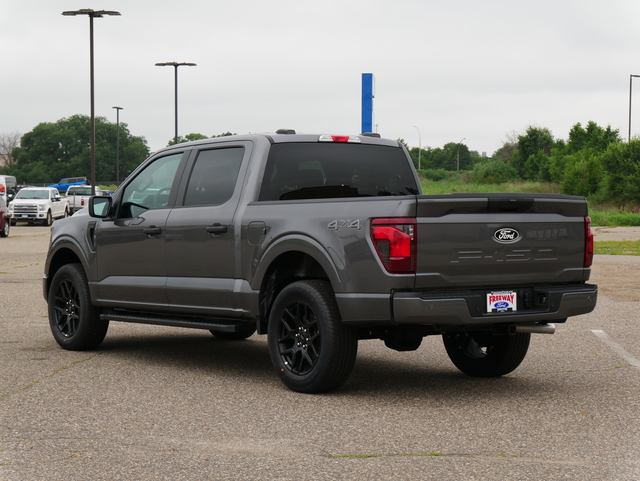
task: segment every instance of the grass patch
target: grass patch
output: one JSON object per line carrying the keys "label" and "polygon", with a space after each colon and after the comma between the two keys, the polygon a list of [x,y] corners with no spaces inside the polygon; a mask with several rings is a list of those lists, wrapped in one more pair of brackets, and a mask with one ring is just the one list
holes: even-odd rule
{"label": "grass patch", "polygon": [[640,213],[630,212],[626,212],[615,209],[602,208],[598,206],[589,209],[589,215],[592,221],[592,226],[640,226]]}
{"label": "grass patch", "polygon": [[640,241],[600,241],[594,243],[594,253],[604,255],[640,255]]}
{"label": "grass patch", "polygon": [[457,193],[553,193],[557,194],[561,193],[561,186],[558,184],[539,182],[510,182],[502,184],[481,184],[465,183],[461,180],[455,181],[431,182],[421,178],[421,183],[424,194],[431,195]]}

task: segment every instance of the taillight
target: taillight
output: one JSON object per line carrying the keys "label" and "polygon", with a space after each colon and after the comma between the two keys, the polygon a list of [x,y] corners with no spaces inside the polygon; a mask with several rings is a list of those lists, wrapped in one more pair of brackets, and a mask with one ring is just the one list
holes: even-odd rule
{"label": "taillight", "polygon": [[373,219],[371,226],[371,237],[377,253],[385,268],[390,273],[398,274],[403,273],[415,273],[416,269],[416,247],[417,243],[416,218],[388,218],[386,219]]}
{"label": "taillight", "polygon": [[81,200],[81,205],[84,206],[85,204],[85,200],[83,197]]}
{"label": "taillight", "polygon": [[584,267],[587,268],[592,266],[594,251],[594,237],[590,227],[591,220],[589,216],[584,218],[585,234],[585,248],[584,263]]}

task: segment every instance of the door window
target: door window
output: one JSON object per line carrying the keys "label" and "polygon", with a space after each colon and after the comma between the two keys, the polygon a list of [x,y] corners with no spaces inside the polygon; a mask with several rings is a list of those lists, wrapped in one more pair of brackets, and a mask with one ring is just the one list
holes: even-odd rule
{"label": "door window", "polygon": [[221,205],[230,199],[233,193],[244,153],[244,147],[234,147],[200,151],[192,171],[186,191],[184,203],[185,206],[212,205]]}
{"label": "door window", "polygon": [[157,159],[147,166],[125,187],[123,194],[118,217],[123,218],[129,218],[137,216],[149,209],[167,207],[169,197],[179,163],[182,158],[183,154],[179,153]]}

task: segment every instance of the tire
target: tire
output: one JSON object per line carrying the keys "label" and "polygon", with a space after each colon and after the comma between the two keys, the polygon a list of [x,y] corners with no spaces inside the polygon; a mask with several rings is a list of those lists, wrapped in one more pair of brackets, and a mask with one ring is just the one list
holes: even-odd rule
{"label": "tire", "polygon": [[15,220],[11,220],[10,224],[11,226],[15,226],[16,225],[16,221]]}
{"label": "tire", "polygon": [[461,371],[469,376],[480,377],[498,377],[512,372],[521,364],[527,353],[530,341],[531,333],[518,333],[514,335],[493,335],[489,332],[477,331],[468,333],[444,333],[443,338],[444,346],[453,364]]}
{"label": "tire", "polygon": [[105,338],[108,328],[109,322],[100,320],[100,310],[92,304],[86,277],[81,264],[67,264],[59,269],[52,279],[48,297],[48,311],[51,331],[57,343],[64,349],[76,351],[89,350],[98,347]]}
{"label": "tire", "polygon": [[237,340],[243,340],[248,338],[252,336],[256,331],[256,323],[246,322],[238,331],[234,332],[226,332],[211,330],[210,331],[217,339],[224,340],[232,341]]}
{"label": "tire", "polygon": [[11,223],[9,219],[5,219],[4,224],[2,231],[0,231],[0,237],[5,237],[5,238],[9,236],[10,229]]}
{"label": "tire", "polygon": [[51,226],[53,221],[51,211],[49,211],[48,210],[46,219],[43,221],[43,225],[46,226]]}
{"label": "tire", "polygon": [[308,393],[317,393],[330,391],[343,384],[350,375],[356,359],[358,338],[355,330],[346,328],[342,323],[332,288],[328,282],[317,280],[295,281],[285,287],[275,299],[269,318],[268,333],[268,347],[273,367],[283,383],[293,391]]}

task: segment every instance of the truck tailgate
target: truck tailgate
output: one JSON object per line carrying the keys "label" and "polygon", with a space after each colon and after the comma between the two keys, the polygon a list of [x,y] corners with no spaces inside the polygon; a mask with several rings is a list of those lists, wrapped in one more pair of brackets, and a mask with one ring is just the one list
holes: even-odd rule
{"label": "truck tailgate", "polygon": [[452,195],[419,196],[417,207],[417,265],[416,288],[494,287],[499,289],[538,284],[581,282],[588,280],[590,269],[584,267],[587,206],[584,197],[549,194],[450,194]]}

